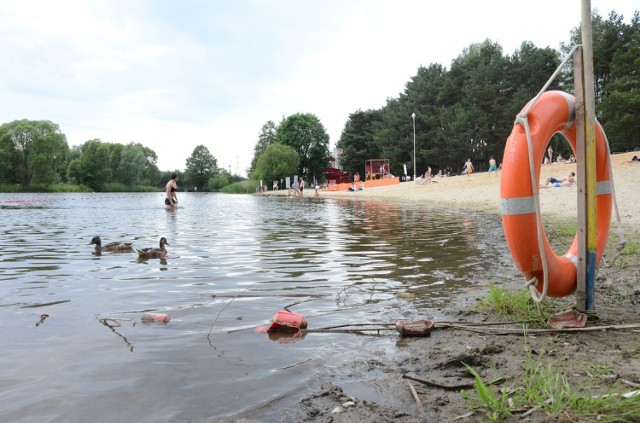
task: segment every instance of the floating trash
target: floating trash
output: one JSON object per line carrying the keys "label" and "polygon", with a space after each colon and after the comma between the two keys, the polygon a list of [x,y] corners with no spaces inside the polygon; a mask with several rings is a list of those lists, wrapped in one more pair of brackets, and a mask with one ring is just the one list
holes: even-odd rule
{"label": "floating trash", "polygon": [[301,330],[299,329],[306,329],[308,324],[306,320],[302,314],[294,313],[282,310],[276,313],[272,319],[272,323],[268,330],[269,333],[276,331],[292,331],[296,332]]}
{"label": "floating trash", "polygon": [[141,321],[145,323],[157,322],[168,323],[171,319],[170,315],[161,313],[152,313],[146,312],[148,313],[143,313],[141,317]]}
{"label": "floating trash", "polygon": [[585,327],[587,320],[587,315],[576,310],[567,310],[567,311],[560,313],[552,315],[547,322],[550,327],[554,329],[577,328],[581,328]]}

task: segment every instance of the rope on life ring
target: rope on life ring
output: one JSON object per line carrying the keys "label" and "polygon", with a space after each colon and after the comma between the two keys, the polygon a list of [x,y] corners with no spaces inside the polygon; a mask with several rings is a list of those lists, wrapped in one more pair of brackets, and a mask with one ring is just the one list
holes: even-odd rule
{"label": "rope on life ring", "polygon": [[[500,189],[502,221],[506,239],[515,264],[523,274],[534,300],[539,303],[548,295],[552,297],[562,297],[572,294],[577,286],[578,237],[576,233],[570,249],[561,258],[553,251],[545,234],[540,212],[539,195],[539,183],[541,166],[549,140],[556,133],[562,134],[569,143],[575,155],[576,149],[575,97],[560,91],[548,91],[528,103],[518,116],[505,147]],[[600,262],[607,241],[611,219],[612,205],[612,186],[609,151],[603,129],[596,120],[596,190],[597,234],[596,269]]]}

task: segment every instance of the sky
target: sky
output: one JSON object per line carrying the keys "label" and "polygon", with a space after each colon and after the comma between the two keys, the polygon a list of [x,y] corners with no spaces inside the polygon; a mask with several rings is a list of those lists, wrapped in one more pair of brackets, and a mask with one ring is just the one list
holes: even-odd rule
{"label": "sky", "polygon": [[[319,117],[334,147],[351,112],[383,108],[388,98],[397,98],[420,67],[436,63],[447,67],[465,48],[488,39],[501,45],[505,55],[512,54],[526,40],[539,47],[559,49],[561,42],[568,42],[571,29],[580,25],[582,0],[541,0],[519,3],[500,0],[268,0],[186,0],[180,1],[158,0],[0,0],[0,124],[22,119],[51,121],[59,125],[71,147],[93,139],[116,143],[139,142],[157,152],[159,170],[184,170],[186,160],[197,145],[205,145],[223,169],[244,176],[263,125],[269,120],[278,125],[285,117],[302,112]],[[635,10],[640,10],[640,0],[591,0],[591,7],[606,19],[613,9],[629,23]]]}

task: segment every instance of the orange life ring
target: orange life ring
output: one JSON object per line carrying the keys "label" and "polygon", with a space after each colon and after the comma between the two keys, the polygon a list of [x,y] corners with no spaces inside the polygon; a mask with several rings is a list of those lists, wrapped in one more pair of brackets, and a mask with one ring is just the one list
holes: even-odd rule
{"label": "orange life ring", "polygon": [[[537,290],[542,293],[543,270],[537,234],[536,207],[534,194],[538,189],[541,166],[549,140],[556,132],[566,137],[575,155],[576,149],[575,100],[572,95],[559,91],[544,92],[527,115],[531,136],[536,186],[532,186],[530,170],[527,136],[523,124],[515,124],[505,146],[500,189],[502,221],[507,243],[517,267],[524,275],[527,280],[538,278]],[[608,148],[602,127],[596,121],[597,246],[596,257],[596,268],[600,262],[608,236],[611,221],[612,201]],[[560,258],[552,249],[542,228],[543,247],[547,263],[548,275],[547,295],[554,297],[563,297],[574,292],[577,285],[578,238],[577,233],[571,246],[565,255]]]}

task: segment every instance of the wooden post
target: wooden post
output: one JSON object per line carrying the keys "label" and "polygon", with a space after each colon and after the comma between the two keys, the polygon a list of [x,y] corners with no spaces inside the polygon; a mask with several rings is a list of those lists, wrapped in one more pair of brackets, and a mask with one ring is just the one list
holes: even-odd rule
{"label": "wooden post", "polygon": [[575,94],[576,100],[575,105],[576,123],[576,159],[577,167],[576,171],[577,187],[577,207],[578,219],[577,223],[578,245],[577,281],[576,298],[577,304],[576,308],[580,311],[585,311],[585,307],[587,302],[586,281],[586,250],[586,230],[587,226],[586,217],[586,180],[585,143],[585,114],[584,95],[583,72],[583,54],[582,47],[578,47],[573,53]]}
{"label": "wooden post", "polygon": [[595,94],[593,70],[593,59],[591,13],[591,0],[582,0],[582,42],[583,58],[582,62],[583,76],[585,120],[584,125],[584,133],[585,155],[584,159],[585,169],[585,190],[586,198],[584,212],[586,216],[586,268],[585,289],[586,297],[583,304],[578,304],[578,308],[587,311],[594,311],[594,293],[597,243],[597,215],[596,206],[597,202],[596,179],[596,153],[595,148],[596,144],[595,129]]}

